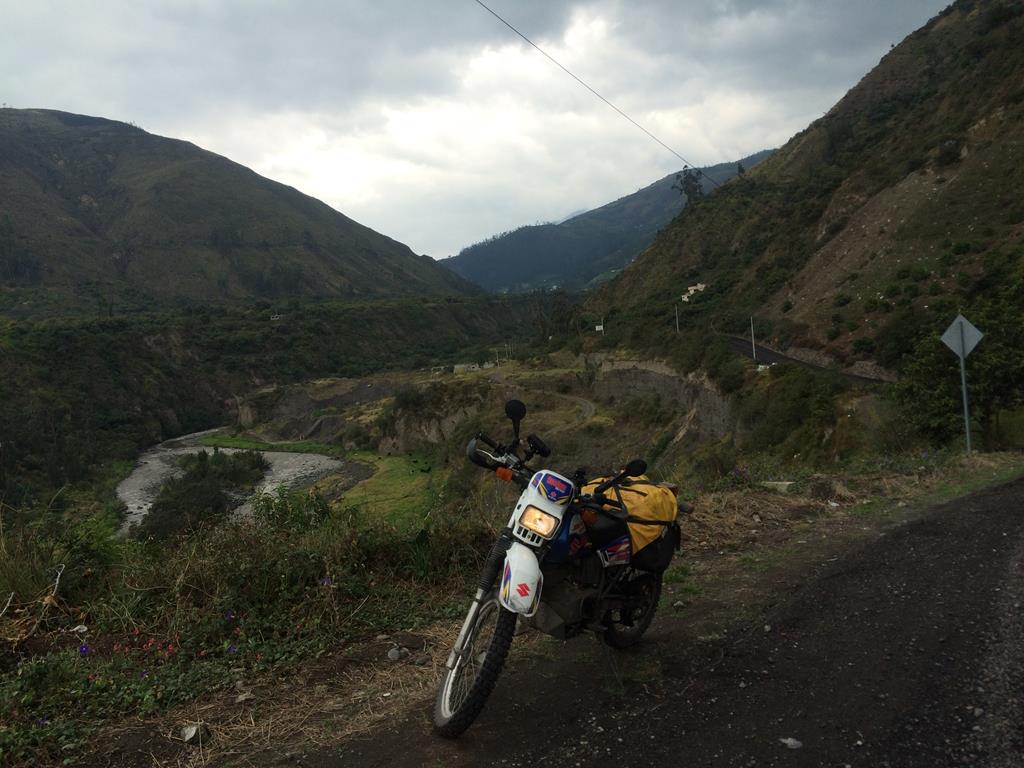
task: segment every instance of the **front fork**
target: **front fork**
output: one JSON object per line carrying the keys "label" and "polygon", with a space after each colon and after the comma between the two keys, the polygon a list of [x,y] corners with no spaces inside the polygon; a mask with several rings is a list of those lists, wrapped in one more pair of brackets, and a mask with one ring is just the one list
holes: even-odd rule
{"label": "front fork", "polygon": [[505,528],[490,550],[482,570],[478,587],[455,644],[449,655],[445,665],[447,669],[453,670],[457,662],[464,653],[464,646],[468,635],[477,618],[482,605],[498,578],[505,559],[505,555],[513,540],[511,528]]}

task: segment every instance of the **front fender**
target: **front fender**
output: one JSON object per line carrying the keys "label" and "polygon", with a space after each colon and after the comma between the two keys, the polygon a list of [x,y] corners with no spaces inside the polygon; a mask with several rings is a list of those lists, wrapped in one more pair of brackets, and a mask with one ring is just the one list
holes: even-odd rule
{"label": "front fender", "polygon": [[526,617],[534,616],[539,605],[543,579],[538,560],[533,550],[519,542],[513,542],[506,553],[499,592],[499,601],[506,609]]}

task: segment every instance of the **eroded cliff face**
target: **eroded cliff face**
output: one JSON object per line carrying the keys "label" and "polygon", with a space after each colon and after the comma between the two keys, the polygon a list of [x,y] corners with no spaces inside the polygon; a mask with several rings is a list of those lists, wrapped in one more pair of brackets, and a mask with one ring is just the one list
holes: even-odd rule
{"label": "eroded cliff face", "polygon": [[671,444],[694,447],[709,440],[719,440],[734,431],[736,418],[729,401],[708,378],[704,373],[681,374],[663,362],[651,360],[604,359],[596,361],[597,369],[592,386],[594,395],[599,399],[626,399],[655,395],[675,413],[679,425]]}
{"label": "eroded cliff face", "polygon": [[468,376],[405,373],[364,379],[325,380],[284,388],[268,388],[235,400],[238,427],[269,441],[309,440],[352,448],[372,449],[384,455],[439,450],[455,465],[462,463],[462,449],[469,436],[480,428],[499,439],[506,438],[510,428],[503,415],[502,404],[511,397],[522,399],[530,409],[522,431],[539,433],[553,448],[552,466],[567,470],[575,466],[603,467],[638,456],[660,459],[663,466],[706,443],[742,437],[732,403],[703,372],[683,374],[658,360],[624,359],[608,355],[589,355],[477,372]]}
{"label": "eroded cliff face", "polygon": [[383,454],[408,453],[424,446],[443,446],[458,442],[466,431],[465,425],[479,416],[482,403],[474,405],[465,405],[455,407],[445,414],[426,414],[404,413],[395,418],[393,434],[383,435],[377,445],[377,450]]}

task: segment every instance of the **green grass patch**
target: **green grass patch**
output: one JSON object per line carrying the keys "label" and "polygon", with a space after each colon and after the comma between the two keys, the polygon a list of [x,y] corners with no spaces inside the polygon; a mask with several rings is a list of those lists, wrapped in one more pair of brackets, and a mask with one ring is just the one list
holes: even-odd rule
{"label": "green grass patch", "polygon": [[783,566],[795,560],[803,551],[801,545],[787,543],[777,546],[760,548],[754,551],[742,553],[738,558],[738,562],[745,568],[761,573],[767,573]]}
{"label": "green grass patch", "polygon": [[670,568],[665,571],[662,581],[671,588],[671,594],[666,589],[662,594],[662,601],[675,600],[682,596],[695,596],[703,593],[703,588],[696,581],[691,569],[687,563],[677,559]]}
{"label": "green grass patch", "polygon": [[906,507],[916,510],[943,503],[992,485],[1012,480],[1024,475],[1024,452],[1007,452],[988,454],[976,454],[970,458],[945,451],[937,459],[919,464],[916,468],[925,473],[925,477],[915,490],[900,500],[882,496],[870,496],[860,501],[850,509],[853,514],[868,517],[884,517]]}
{"label": "green grass patch", "polygon": [[373,476],[361,482],[345,493],[342,505],[359,507],[370,514],[384,519],[401,530],[417,530],[422,526],[427,515],[440,501],[447,472],[443,466],[423,454],[383,456],[370,452],[353,452],[350,457],[374,466],[376,470]]}

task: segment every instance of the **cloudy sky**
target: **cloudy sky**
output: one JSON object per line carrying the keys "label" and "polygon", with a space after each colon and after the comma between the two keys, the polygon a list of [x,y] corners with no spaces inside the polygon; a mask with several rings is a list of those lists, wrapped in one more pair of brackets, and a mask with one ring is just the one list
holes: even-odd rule
{"label": "cloudy sky", "polygon": [[[617,115],[471,0],[125,0],[0,0],[0,101],[15,107],[52,108],[131,121],[153,133],[186,139],[323,200],[351,217],[436,258],[498,232],[601,205],[680,169],[680,161]],[[888,49],[947,5],[941,0],[483,0],[494,10],[688,160],[698,165],[717,163],[780,144],[833,105]]]}

